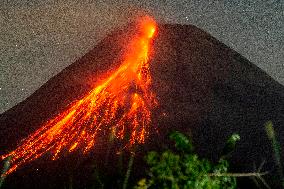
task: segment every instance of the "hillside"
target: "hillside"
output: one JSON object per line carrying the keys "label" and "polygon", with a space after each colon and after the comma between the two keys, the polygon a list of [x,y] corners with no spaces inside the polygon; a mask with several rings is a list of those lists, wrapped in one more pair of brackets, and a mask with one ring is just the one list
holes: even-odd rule
{"label": "hillside", "polygon": [[[158,25],[158,33],[153,45],[153,53],[150,61],[153,84],[152,88],[157,95],[160,107],[154,112],[153,123],[158,127],[159,133],[153,132],[141,150],[140,155],[143,156],[144,152],[150,149],[161,149],[169,131],[174,130],[179,130],[190,134],[193,138],[194,143],[199,154],[214,161],[219,158],[224,143],[231,134],[237,132],[242,137],[231,159],[233,171],[242,172],[252,172],[254,163],[257,167],[265,159],[264,170],[274,170],[275,166],[272,157],[272,149],[264,128],[264,123],[269,120],[273,121],[279,142],[283,147],[284,141],[284,87],[275,81],[263,71],[238,53],[223,44],[207,33],[192,25]],[[14,148],[21,140],[41,126],[45,122],[60,112],[73,101],[79,99],[93,88],[95,84],[106,71],[117,67],[123,53],[125,46],[133,33],[133,26],[129,25],[110,34],[89,52],[51,79],[25,100],[9,110],[0,115],[0,148],[2,154]],[[54,178],[54,174],[64,170],[60,164],[66,160],[67,164],[73,161],[79,162],[84,161],[87,166],[92,158],[103,163],[108,145],[103,143],[95,146],[92,154],[82,160],[77,159],[78,153],[71,158],[65,157],[57,162],[38,160],[8,177],[7,182],[7,187],[17,186],[23,188],[53,188],[60,185],[66,176],[63,172]],[[88,177],[87,171],[79,177],[82,178]],[[116,158],[114,152],[112,159]],[[105,169],[110,171],[112,167]],[[37,167],[41,168],[37,171]]]}

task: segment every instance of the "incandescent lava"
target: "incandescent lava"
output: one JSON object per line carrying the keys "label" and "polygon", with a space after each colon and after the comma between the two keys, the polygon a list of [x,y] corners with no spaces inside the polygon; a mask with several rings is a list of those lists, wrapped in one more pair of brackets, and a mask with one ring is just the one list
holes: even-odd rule
{"label": "incandescent lava", "polygon": [[149,53],[150,45],[156,31],[156,23],[151,17],[143,17],[138,23],[139,28],[137,32],[126,47],[127,51],[121,64],[109,77],[103,80],[93,89],[80,100],[73,102],[62,112],[44,124],[36,131],[29,136],[14,150],[0,157],[3,161],[7,156],[11,158],[11,166],[6,174],[12,173],[19,167],[40,157],[46,153],[51,151],[53,160],[57,158],[65,149],[71,152],[79,148],[85,154],[95,145],[97,136],[102,132],[110,133],[119,139],[123,139],[128,135],[130,136],[128,145],[133,145],[137,143],[143,143],[148,134],[148,130],[151,120],[151,110],[158,104],[154,93],[150,90],[151,78],[149,67]]}

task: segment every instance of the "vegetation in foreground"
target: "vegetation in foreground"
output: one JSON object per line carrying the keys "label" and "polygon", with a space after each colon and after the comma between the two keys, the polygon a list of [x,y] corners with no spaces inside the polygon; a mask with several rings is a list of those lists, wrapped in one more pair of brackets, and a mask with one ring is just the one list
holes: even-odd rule
{"label": "vegetation in foreground", "polygon": [[[160,153],[153,151],[147,153],[145,160],[148,166],[146,169],[147,174],[136,183],[129,182],[129,177],[131,177],[131,172],[135,156],[134,152],[130,157],[126,171],[117,177],[117,181],[114,181],[116,188],[151,189],[161,188],[166,189],[219,189],[224,188],[229,189],[233,189],[237,188],[236,177],[249,177],[256,181],[256,185],[260,184],[266,188],[271,188],[262,177],[269,172],[261,173],[262,164],[256,172],[250,173],[229,173],[229,163],[226,159],[235,148],[237,142],[241,137],[237,134],[233,134],[227,141],[223,150],[223,154],[217,163],[214,164],[206,159],[199,158],[195,151],[190,139],[185,135],[179,132],[172,132],[169,137],[175,144],[175,149],[168,149]],[[284,183],[283,170],[281,166],[280,151],[280,146],[277,141],[275,135],[272,122],[270,121],[264,125],[274,151],[274,157],[277,167],[281,182],[284,189]],[[107,188],[105,183],[109,182],[110,178],[94,167],[94,182],[86,188]],[[9,159],[6,160],[0,180],[0,189],[3,184],[5,179],[4,172],[9,168]],[[65,188],[73,189],[73,180],[71,175],[69,184],[65,185]],[[119,156],[122,157],[123,153]]]}
{"label": "vegetation in foreground", "polygon": [[[229,163],[225,159],[221,158],[216,166],[208,161],[209,160],[199,158],[193,151],[193,146],[189,139],[183,134],[178,132],[175,132],[170,135],[171,139],[175,141],[176,152],[169,150],[165,151],[161,154],[154,152],[149,152],[146,158],[147,163],[150,167],[148,178],[145,178],[139,181],[135,189],[159,188],[170,189],[177,189],[182,188],[187,189],[191,188],[200,189],[221,189],[223,188],[232,189],[236,188],[236,177],[226,176],[228,169]],[[228,141],[234,140],[233,144],[239,139],[239,135],[233,135]],[[219,174],[225,175],[220,177]]]}

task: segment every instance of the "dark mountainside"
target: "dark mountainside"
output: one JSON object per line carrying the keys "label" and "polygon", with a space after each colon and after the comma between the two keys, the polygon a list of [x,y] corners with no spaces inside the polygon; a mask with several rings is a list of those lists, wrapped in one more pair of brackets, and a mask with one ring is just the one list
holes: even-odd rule
{"label": "dark mountainside", "polygon": [[[200,155],[215,161],[219,158],[226,139],[233,133],[239,133],[241,138],[230,160],[232,171],[241,172],[254,172],[254,163],[257,167],[265,160],[263,171],[270,171],[275,174],[276,166],[273,159],[273,149],[264,129],[264,123],[269,120],[273,121],[278,140],[283,147],[284,141],[284,87],[275,81],[263,71],[236,52],[226,46],[205,32],[193,26],[175,25],[159,25],[157,35],[153,45],[153,55],[150,62],[153,81],[153,90],[157,94],[160,106],[155,112],[152,124],[158,127],[159,132],[153,132],[148,140],[138,150],[133,173],[139,172],[139,167],[144,166],[142,159],[146,151],[151,149],[160,150],[164,148],[169,130],[179,130],[192,136],[195,148]],[[38,128],[46,121],[62,111],[71,102],[82,97],[87,92],[94,87],[99,78],[111,68],[116,68],[122,57],[124,48],[135,30],[131,26],[112,33],[85,55],[46,83],[28,98],[14,107],[0,115],[0,153],[2,154],[12,149],[23,139]],[[117,159],[116,148],[104,142],[95,146],[93,152],[84,158],[76,152],[65,156],[56,161],[49,160],[48,155],[23,167],[8,177],[5,184],[6,188],[61,188],[68,182],[70,170],[76,170],[76,175],[73,174],[74,188],[84,188],[92,172],[94,162],[111,175],[115,175],[118,170],[114,168]],[[245,183],[241,188],[249,188],[250,179],[244,179]],[[273,179],[267,177],[267,181],[270,185]],[[271,188],[278,188],[278,185]],[[106,154],[111,151],[110,155]]]}

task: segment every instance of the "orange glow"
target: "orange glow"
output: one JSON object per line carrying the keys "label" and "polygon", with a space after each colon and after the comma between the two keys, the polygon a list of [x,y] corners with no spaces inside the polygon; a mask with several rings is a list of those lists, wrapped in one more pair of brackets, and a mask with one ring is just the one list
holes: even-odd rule
{"label": "orange glow", "polygon": [[11,162],[11,167],[6,174],[10,174],[21,166],[40,157],[47,152],[51,152],[53,160],[59,157],[57,156],[66,149],[70,152],[80,149],[83,153],[87,153],[94,145],[98,136],[105,135],[102,133],[110,133],[119,139],[123,139],[129,135],[129,146],[133,145],[137,143],[144,143],[147,136],[151,120],[151,109],[157,105],[157,102],[154,93],[150,90],[151,78],[149,67],[149,53],[150,43],[156,30],[156,25],[153,19],[146,17],[139,22],[139,33],[129,42],[128,51],[120,67],[107,78],[101,82],[82,99],[74,102],[64,111],[51,120],[46,123],[39,129],[28,137],[14,150],[9,153],[2,156],[2,160],[10,156],[12,157]]}

